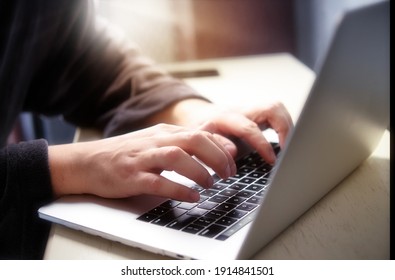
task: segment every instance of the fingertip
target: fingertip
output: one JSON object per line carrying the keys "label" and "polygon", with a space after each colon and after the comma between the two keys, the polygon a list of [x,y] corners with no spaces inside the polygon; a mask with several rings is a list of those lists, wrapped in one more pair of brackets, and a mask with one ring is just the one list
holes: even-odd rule
{"label": "fingertip", "polygon": [[224,146],[224,147],[229,153],[232,157],[235,157],[237,154],[237,149],[236,145],[235,145],[232,143],[226,143]]}
{"label": "fingertip", "polygon": [[275,153],[272,147],[270,145],[270,147],[266,149],[265,155],[265,159],[267,162],[268,163],[272,165],[275,163],[277,158]]}
{"label": "fingertip", "polygon": [[213,186],[214,182],[214,180],[212,176],[209,176],[207,179],[206,189],[207,188],[209,188]]}
{"label": "fingertip", "polygon": [[200,200],[200,196],[199,192],[196,191],[191,189],[190,193],[189,191],[189,196],[188,201],[191,202],[196,202]]}

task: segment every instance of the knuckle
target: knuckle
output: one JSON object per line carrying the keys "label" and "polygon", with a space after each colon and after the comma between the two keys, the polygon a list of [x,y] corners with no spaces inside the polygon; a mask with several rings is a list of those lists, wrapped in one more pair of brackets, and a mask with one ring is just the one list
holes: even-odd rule
{"label": "knuckle", "polygon": [[157,124],[154,126],[160,130],[162,130],[166,131],[170,129],[170,125],[163,123],[158,123],[160,124]]}
{"label": "knuckle", "polygon": [[258,124],[252,121],[250,121],[246,123],[242,128],[244,133],[246,134],[250,134],[254,132],[255,130],[259,129]]}
{"label": "knuckle", "polygon": [[285,108],[282,102],[278,101],[275,102],[270,105],[272,106],[269,106],[269,110],[271,113],[280,112],[285,110]]}
{"label": "knuckle", "polygon": [[217,123],[213,120],[209,121],[207,121],[202,124],[200,128],[203,130],[201,131],[205,131],[207,132],[212,131],[216,131],[218,130]]}
{"label": "knuckle", "polygon": [[138,174],[138,169],[136,168],[136,164],[133,160],[123,159],[118,162],[116,170],[117,175],[124,180],[128,180],[131,176],[134,176],[137,172]]}
{"label": "knuckle", "polygon": [[168,126],[164,123],[160,123],[156,125],[157,127],[161,128],[165,128]]}
{"label": "knuckle", "polygon": [[211,133],[207,132],[208,131],[195,130],[193,131],[192,131],[187,134],[187,138],[188,142],[194,143],[194,144],[198,145],[202,141],[207,138],[211,137]]}
{"label": "knuckle", "polygon": [[171,147],[166,147],[163,152],[163,156],[169,160],[171,161],[175,161],[179,159],[183,156],[184,152],[180,147],[176,146],[169,146]]}

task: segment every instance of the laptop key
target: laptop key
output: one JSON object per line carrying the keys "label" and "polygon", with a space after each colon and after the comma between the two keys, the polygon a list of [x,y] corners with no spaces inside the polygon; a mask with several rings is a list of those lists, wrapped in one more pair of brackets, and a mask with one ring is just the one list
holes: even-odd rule
{"label": "laptop key", "polygon": [[248,212],[247,211],[237,210],[239,209],[235,209],[233,210],[226,215],[227,217],[236,218],[234,219],[239,219],[245,216]]}
{"label": "laptop key", "polygon": [[223,179],[219,181],[220,184],[229,185],[230,185],[236,182],[236,181],[235,179],[227,178],[228,179]]}
{"label": "laptop key", "polygon": [[179,217],[178,217],[167,225],[166,227],[172,228],[175,229],[181,229],[188,225],[196,220],[196,217],[191,216],[187,215],[183,215]]}
{"label": "laptop key", "polygon": [[216,239],[219,240],[225,240],[241,229],[246,225],[252,221],[254,221],[253,220],[255,216],[255,212],[253,212],[248,215],[234,224],[225,231],[219,235]]}
{"label": "laptop key", "polygon": [[255,170],[254,169],[253,167],[243,166],[245,167],[241,167],[238,171],[238,173],[243,174],[247,174]]}
{"label": "laptop key", "polygon": [[153,214],[147,213],[146,213],[142,215],[137,218],[138,220],[146,222],[150,222],[159,216]]}
{"label": "laptop key", "polygon": [[225,196],[230,197],[234,195],[239,191],[235,190],[228,188],[230,189],[227,189],[221,192],[220,194]]}
{"label": "laptop key", "polygon": [[203,202],[209,198],[209,196],[206,196],[201,194],[200,197],[199,201],[195,204],[199,204]]}
{"label": "laptop key", "polygon": [[220,195],[216,195],[212,197],[207,201],[219,203],[221,203],[228,199],[228,198],[229,197]]}
{"label": "laptop key", "polygon": [[266,178],[261,178],[257,180],[256,183],[257,184],[259,184],[265,186],[268,184],[268,179]]}
{"label": "laptop key", "polygon": [[174,220],[178,217],[182,215],[186,212],[186,210],[180,209],[172,209],[172,210],[152,221],[153,224],[159,225],[163,226],[166,225]]}
{"label": "laptop key", "polygon": [[202,230],[204,227],[198,225],[192,224],[189,225],[182,229],[182,231],[184,231],[190,233],[195,234]]}
{"label": "laptop key", "polygon": [[260,191],[255,195],[258,197],[262,198],[266,190],[267,189],[264,189]]}
{"label": "laptop key", "polygon": [[198,204],[198,208],[209,210],[213,209],[214,208],[218,205],[218,203],[206,201],[205,201],[199,205]]}
{"label": "laptop key", "polygon": [[248,185],[240,183],[236,183],[232,185],[229,187],[229,188],[233,190],[241,190],[247,187]]}
{"label": "laptop key", "polygon": [[190,188],[199,192],[203,191],[205,189],[199,185],[195,185]]}
{"label": "laptop key", "polygon": [[242,177],[239,181],[239,182],[249,185],[256,181],[256,180],[255,178],[245,177],[243,179]]}
{"label": "laptop key", "polygon": [[246,174],[236,173],[234,176],[230,177],[230,179],[237,180],[244,176]]}
{"label": "laptop key", "polygon": [[214,181],[215,184],[217,182],[222,179],[216,174],[215,173],[212,177]]}
{"label": "laptop key", "polygon": [[160,205],[160,207],[169,208],[173,208],[179,204],[180,204],[180,202],[175,200],[168,200],[166,201]]}
{"label": "laptop key", "polygon": [[227,185],[225,184],[219,183],[215,183],[211,188],[211,190],[215,190],[220,191],[225,189],[226,187],[227,189]]}
{"label": "laptop key", "polygon": [[169,212],[169,209],[164,207],[159,206],[157,207],[156,207],[148,212],[149,214],[153,214],[159,216],[165,214],[168,210]]}
{"label": "laptop key", "polygon": [[257,207],[257,205],[255,204],[244,203],[240,205],[235,209],[246,211],[250,211]]}
{"label": "laptop key", "polygon": [[263,197],[255,196],[250,198],[246,201],[249,203],[258,204],[261,202],[262,198]]}
{"label": "laptop key", "polygon": [[203,231],[199,233],[199,235],[210,238],[212,238],[216,236],[226,229],[226,227],[224,226],[219,225],[215,224],[212,224],[207,228],[203,230]]}
{"label": "laptop key", "polygon": [[266,164],[264,165],[259,168],[258,167],[258,171],[265,173],[270,173],[270,172],[272,169],[274,167],[268,164]]}
{"label": "laptop key", "polygon": [[198,217],[200,217],[206,214],[207,212],[207,210],[198,208],[194,208],[187,212],[187,215]]}
{"label": "laptop key", "polygon": [[240,191],[239,194],[238,192],[236,196],[244,198],[248,198],[254,195],[254,192],[249,191],[245,190]]}
{"label": "laptop key", "polygon": [[226,216],[223,217],[216,221],[216,224],[227,226],[229,226],[233,224],[237,221],[237,219]]}
{"label": "laptop key", "polygon": [[252,184],[252,185],[246,188],[246,190],[257,192],[263,189],[265,186],[263,185]]}
{"label": "laptop key", "polygon": [[197,219],[194,223],[196,225],[204,226],[205,227],[209,225],[215,221],[215,219],[213,218],[209,218],[205,216],[203,217],[201,217]]}
{"label": "laptop key", "polygon": [[211,211],[206,214],[205,216],[208,218],[218,219],[219,218],[226,214],[227,212],[219,210],[214,209],[214,210]]}
{"label": "laptop key", "polygon": [[177,208],[182,209],[189,210],[193,208],[198,204],[196,203],[183,202],[181,203],[177,206]]}
{"label": "laptop key", "polygon": [[200,194],[203,195],[210,197],[213,196],[219,192],[216,190],[211,189],[207,189],[205,190]]}
{"label": "laptop key", "polygon": [[254,172],[253,172],[248,175],[249,177],[257,179],[262,177],[266,174],[264,172],[256,171]]}
{"label": "laptop key", "polygon": [[237,206],[238,205],[228,203],[224,203],[219,205],[214,209],[227,212],[231,210]]}
{"label": "laptop key", "polygon": [[236,205],[240,204],[246,200],[246,198],[243,198],[238,196],[234,196],[232,197],[227,200],[226,199],[226,203],[236,204]]}

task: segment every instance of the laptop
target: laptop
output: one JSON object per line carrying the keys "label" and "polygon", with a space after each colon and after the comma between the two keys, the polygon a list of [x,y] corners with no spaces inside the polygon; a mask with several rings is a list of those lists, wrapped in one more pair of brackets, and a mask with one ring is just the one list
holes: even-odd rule
{"label": "laptop", "polygon": [[325,55],[322,59],[320,70],[294,128],[284,148],[280,152],[275,142],[273,146],[279,154],[275,166],[268,165],[252,151],[247,151],[237,161],[239,171],[236,176],[225,180],[217,178],[214,187],[205,191],[190,181],[174,173],[163,175],[201,191],[201,201],[197,204],[173,201],[151,196],[142,196],[113,200],[88,195],[66,196],[39,209],[39,216],[46,220],[135,247],[180,259],[248,259],[302,215],[364,161],[373,151],[389,124],[389,62],[389,0],[347,12],[343,15]]}

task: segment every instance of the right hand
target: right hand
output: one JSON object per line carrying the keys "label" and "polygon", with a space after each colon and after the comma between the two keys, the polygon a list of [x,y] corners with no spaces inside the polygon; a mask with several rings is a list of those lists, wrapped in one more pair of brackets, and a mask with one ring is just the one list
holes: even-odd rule
{"label": "right hand", "polygon": [[193,156],[197,158],[212,169],[220,176],[224,178],[234,175],[236,171],[234,160],[230,154],[211,133],[172,125],[159,124],[146,129],[110,138],[94,141],[69,144],[49,147],[49,162],[51,173],[53,189],[56,196],[87,193],[109,198],[120,198],[143,194],[157,195],[183,201],[193,202],[199,200],[199,193],[187,187],[174,182],[160,175],[163,170],[174,171],[194,181],[203,187],[208,188],[212,186],[213,180],[209,173]]}

